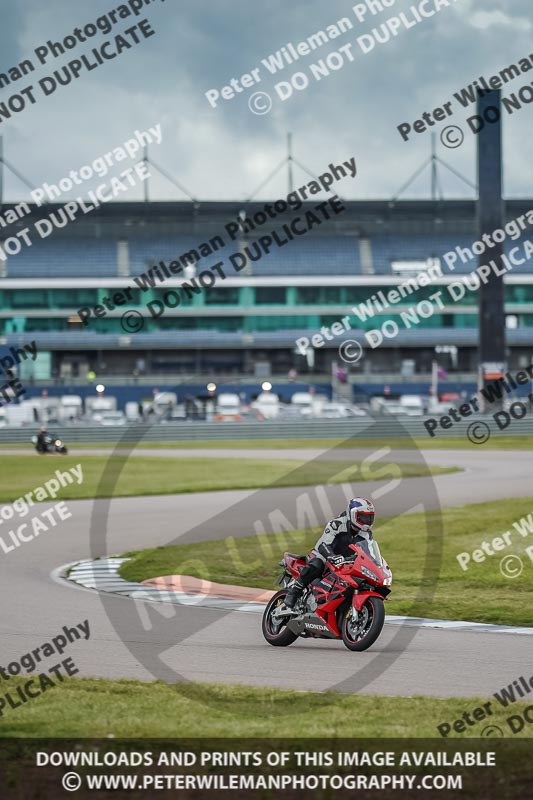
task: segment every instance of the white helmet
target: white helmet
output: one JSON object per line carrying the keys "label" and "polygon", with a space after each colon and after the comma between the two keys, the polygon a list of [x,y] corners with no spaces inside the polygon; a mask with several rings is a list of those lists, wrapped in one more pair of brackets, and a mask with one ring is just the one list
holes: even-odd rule
{"label": "white helmet", "polygon": [[347,516],[353,528],[358,532],[367,533],[371,532],[374,521],[375,513],[375,509],[373,503],[367,498],[353,498],[349,503],[347,509]]}

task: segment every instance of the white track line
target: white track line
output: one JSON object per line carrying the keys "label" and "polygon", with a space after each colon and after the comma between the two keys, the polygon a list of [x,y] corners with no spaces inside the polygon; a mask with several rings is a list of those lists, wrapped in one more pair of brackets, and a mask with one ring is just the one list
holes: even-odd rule
{"label": "white track line", "polygon": [[[115,557],[108,557],[95,560],[89,559],[65,565],[54,570],[51,576],[54,580],[97,592],[104,592],[147,602],[158,602],[250,613],[262,614],[266,605],[252,602],[242,604],[241,601],[212,597],[206,595],[186,593],[173,590],[153,588],[123,579],[118,572],[120,565],[130,559]],[[471,631],[483,633],[498,633],[528,635],[533,635],[533,628],[487,624],[464,621],[456,621],[397,616],[386,616],[386,625],[404,625],[413,627]]]}

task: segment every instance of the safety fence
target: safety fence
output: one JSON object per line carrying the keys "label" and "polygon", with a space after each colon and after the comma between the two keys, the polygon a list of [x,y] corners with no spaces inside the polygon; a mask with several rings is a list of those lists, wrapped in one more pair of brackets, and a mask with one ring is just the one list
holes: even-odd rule
{"label": "safety fence", "polygon": [[[421,418],[364,417],[345,420],[318,419],[298,421],[214,422],[184,422],[164,424],[132,424],[125,426],[92,426],[74,425],[55,427],[53,431],[69,445],[77,443],[91,443],[172,442],[261,439],[348,439],[352,437],[390,439],[411,437],[429,441],[451,437],[468,437],[481,444],[482,425],[487,425],[491,436],[522,436],[533,435],[533,416],[520,419],[512,419],[506,429],[500,430],[492,417],[475,416],[454,423],[450,429],[437,428],[435,437],[430,437]],[[18,428],[0,428],[0,447],[11,444],[30,443],[31,437],[36,434],[38,427],[26,426]]]}

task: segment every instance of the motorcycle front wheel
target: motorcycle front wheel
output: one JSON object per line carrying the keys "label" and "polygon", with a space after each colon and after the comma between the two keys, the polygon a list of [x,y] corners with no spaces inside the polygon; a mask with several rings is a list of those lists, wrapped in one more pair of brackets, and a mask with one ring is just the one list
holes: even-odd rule
{"label": "motorcycle front wheel", "polygon": [[368,649],[378,638],[383,628],[385,617],[384,603],[382,599],[377,597],[371,596],[364,604],[359,612],[357,622],[353,620],[351,606],[344,614],[341,627],[341,634],[344,645],[351,651],[362,651]]}
{"label": "motorcycle front wheel", "polygon": [[272,618],[273,612],[282,605],[288,590],[284,589],[275,594],[267,605],[263,616],[262,625],[262,632],[264,637],[268,643],[274,646],[287,646],[293,643],[299,637],[286,628],[287,617],[277,621]]}

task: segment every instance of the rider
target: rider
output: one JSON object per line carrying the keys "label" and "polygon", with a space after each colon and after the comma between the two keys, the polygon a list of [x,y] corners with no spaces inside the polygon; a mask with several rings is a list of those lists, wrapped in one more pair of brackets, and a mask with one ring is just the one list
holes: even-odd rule
{"label": "rider", "polygon": [[347,556],[353,556],[353,551],[349,548],[349,544],[356,544],[363,539],[368,540],[372,538],[372,526],[374,521],[375,511],[373,503],[365,498],[358,497],[350,500],[346,510],[327,524],[322,535],[311,552],[312,558],[308,557],[306,566],[302,569],[299,576],[292,585],[285,598],[285,604],[288,608],[292,609],[305,588],[312,581],[322,576],[325,570],[327,561],[336,566],[342,564]]}
{"label": "rider", "polygon": [[46,442],[47,431],[46,426],[42,425],[40,429],[37,438],[36,449],[40,452],[46,452],[47,447]]}

